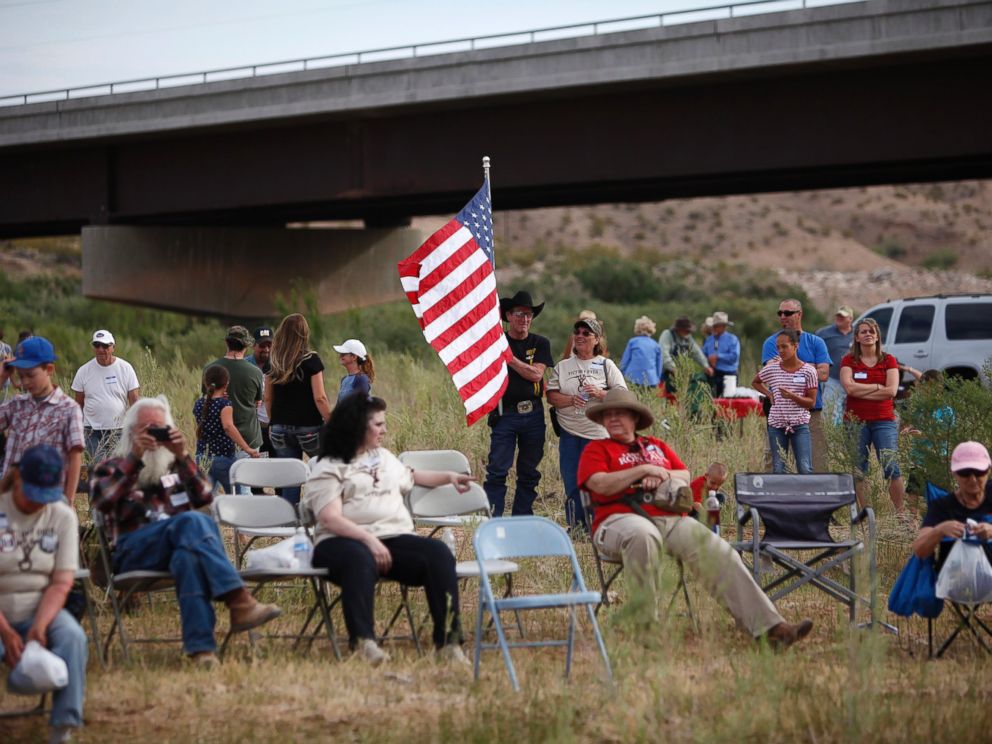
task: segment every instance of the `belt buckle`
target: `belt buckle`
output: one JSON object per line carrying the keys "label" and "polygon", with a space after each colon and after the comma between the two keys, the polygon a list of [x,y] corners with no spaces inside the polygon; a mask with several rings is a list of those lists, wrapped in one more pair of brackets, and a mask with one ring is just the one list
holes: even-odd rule
{"label": "belt buckle", "polygon": [[526,414],[530,413],[534,410],[534,406],[533,401],[527,400],[529,401],[522,401],[517,403],[517,414]]}

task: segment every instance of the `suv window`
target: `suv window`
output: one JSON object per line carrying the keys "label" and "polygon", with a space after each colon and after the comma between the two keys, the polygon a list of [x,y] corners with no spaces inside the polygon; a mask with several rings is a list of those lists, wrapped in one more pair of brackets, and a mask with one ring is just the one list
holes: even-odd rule
{"label": "suv window", "polygon": [[893,313],[893,307],[883,307],[868,314],[864,317],[874,319],[880,328],[881,336],[881,340],[884,345],[886,341],[889,327]]}
{"label": "suv window", "polygon": [[925,342],[930,338],[935,310],[935,305],[925,304],[927,305],[910,305],[904,306],[900,316],[894,344]]}
{"label": "suv window", "polygon": [[977,340],[992,339],[992,303],[959,303],[945,305],[945,332],[948,340]]}

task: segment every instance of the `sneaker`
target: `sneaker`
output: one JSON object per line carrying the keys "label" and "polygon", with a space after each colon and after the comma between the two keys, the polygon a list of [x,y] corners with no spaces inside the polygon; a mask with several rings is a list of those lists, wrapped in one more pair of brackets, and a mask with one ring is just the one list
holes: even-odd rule
{"label": "sneaker", "polygon": [[372,639],[362,639],[359,643],[354,655],[363,659],[374,667],[390,660],[390,655],[386,652]]}
{"label": "sneaker", "polygon": [[71,741],[74,729],[68,726],[51,726],[49,732],[48,744],[61,744]]}
{"label": "sneaker", "polygon": [[773,627],[764,637],[774,650],[781,650],[787,648],[808,636],[813,627],[813,621],[807,618],[796,624],[782,622]]}
{"label": "sneaker", "polygon": [[456,643],[450,643],[437,650],[436,657],[441,662],[454,666],[471,666],[471,663],[465,654],[460,644]]}
{"label": "sneaker", "polygon": [[280,616],[282,612],[281,608],[273,604],[263,604],[253,600],[253,602],[230,607],[230,623],[232,632],[241,632],[258,627]]}
{"label": "sneaker", "polygon": [[212,668],[216,666],[220,663],[218,658],[214,652],[210,651],[193,653],[188,656],[189,661],[195,666],[203,668]]}

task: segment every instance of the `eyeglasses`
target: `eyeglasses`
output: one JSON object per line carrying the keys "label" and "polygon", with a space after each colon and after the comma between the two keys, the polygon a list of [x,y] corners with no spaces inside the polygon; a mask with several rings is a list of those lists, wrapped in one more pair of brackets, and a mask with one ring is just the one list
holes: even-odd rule
{"label": "eyeglasses", "polygon": [[790,317],[797,314],[802,311],[796,310],[779,310],[777,314],[780,317]]}
{"label": "eyeglasses", "polygon": [[97,342],[95,342],[91,345],[95,348],[102,349],[106,349],[110,348],[110,345],[108,344]]}
{"label": "eyeglasses", "polygon": [[591,337],[596,335],[594,333],[586,329],[575,329],[573,332],[574,335],[578,336]]}
{"label": "eyeglasses", "polygon": [[966,479],[974,477],[975,478],[981,478],[985,476],[989,473],[989,469],[982,470],[972,469],[963,469],[954,472],[959,477]]}
{"label": "eyeglasses", "polygon": [[525,311],[512,311],[511,314],[514,317],[520,319],[532,319],[534,316],[533,312]]}

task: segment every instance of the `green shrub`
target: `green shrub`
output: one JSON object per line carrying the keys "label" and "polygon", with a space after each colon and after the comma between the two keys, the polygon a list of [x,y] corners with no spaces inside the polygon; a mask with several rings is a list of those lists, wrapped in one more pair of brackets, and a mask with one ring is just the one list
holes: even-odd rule
{"label": "green shrub", "polygon": [[958,257],[954,251],[948,248],[944,248],[933,251],[921,261],[921,266],[933,270],[947,270],[953,267],[957,263]]}

